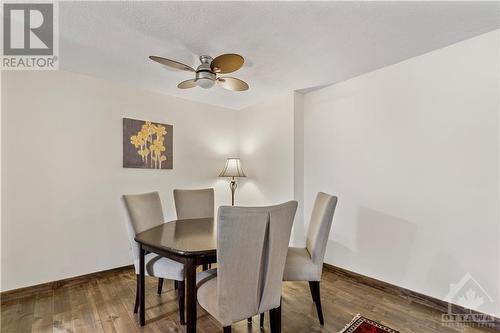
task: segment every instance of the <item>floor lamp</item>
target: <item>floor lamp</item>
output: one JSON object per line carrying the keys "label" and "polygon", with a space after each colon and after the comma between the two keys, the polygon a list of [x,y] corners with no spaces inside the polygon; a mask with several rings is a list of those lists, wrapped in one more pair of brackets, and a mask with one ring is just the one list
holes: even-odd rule
{"label": "floor lamp", "polygon": [[241,167],[240,158],[227,158],[226,163],[224,168],[218,177],[231,177],[230,183],[231,195],[231,205],[234,206],[234,197],[237,186],[237,181],[236,183],[235,177],[246,177]]}

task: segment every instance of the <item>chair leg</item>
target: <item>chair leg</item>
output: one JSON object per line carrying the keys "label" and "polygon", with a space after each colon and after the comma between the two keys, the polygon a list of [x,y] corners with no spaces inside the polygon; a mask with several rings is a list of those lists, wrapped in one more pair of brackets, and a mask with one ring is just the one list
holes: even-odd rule
{"label": "chair leg", "polygon": [[178,290],[178,297],[179,309],[179,313],[180,321],[181,325],[185,325],[185,282],[183,281],[179,281],[177,282]]}
{"label": "chair leg", "polygon": [[280,333],[281,331],[281,305],[280,307],[273,309],[272,308],[269,312],[270,318],[270,323],[271,333]]}
{"label": "chair leg", "polygon": [[318,316],[321,325],[324,325],[324,321],[321,303],[320,290],[320,282],[318,281],[309,281],[309,283],[313,300],[315,302]]}
{"label": "chair leg", "polygon": [[227,326],[223,328],[223,333],[231,333],[232,329],[231,330],[231,326]]}
{"label": "chair leg", "polygon": [[160,295],[162,291],[163,283],[163,278],[159,278],[158,280],[158,284],[157,293]]}
{"label": "chair leg", "polygon": [[264,322],[265,318],[264,316],[264,312],[260,314],[260,328],[263,329],[264,327]]}
{"label": "chair leg", "polygon": [[134,309],[134,313],[136,313],[138,312],[139,304],[139,291],[140,283],[139,279],[140,279],[139,275],[136,275],[136,293]]}
{"label": "chair leg", "polygon": [[208,270],[208,264],[202,264],[202,270],[204,271]]}
{"label": "chair leg", "polygon": [[316,300],[313,288],[310,280],[309,282],[309,286],[312,299],[315,304]]}

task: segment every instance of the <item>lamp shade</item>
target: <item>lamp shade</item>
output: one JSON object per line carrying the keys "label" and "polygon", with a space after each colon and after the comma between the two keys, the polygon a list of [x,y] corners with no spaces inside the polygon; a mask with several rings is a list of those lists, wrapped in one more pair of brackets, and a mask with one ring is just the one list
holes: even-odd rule
{"label": "lamp shade", "polygon": [[226,161],[225,167],[224,168],[220,174],[219,177],[246,177],[241,167],[240,159],[238,158],[228,158]]}

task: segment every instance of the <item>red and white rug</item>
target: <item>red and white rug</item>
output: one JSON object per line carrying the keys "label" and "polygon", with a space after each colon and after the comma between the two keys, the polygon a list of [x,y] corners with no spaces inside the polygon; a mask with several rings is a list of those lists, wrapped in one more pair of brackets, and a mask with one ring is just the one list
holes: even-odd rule
{"label": "red and white rug", "polygon": [[358,314],[353,319],[343,330],[338,333],[400,333],[395,330],[380,324],[372,320],[366,318]]}

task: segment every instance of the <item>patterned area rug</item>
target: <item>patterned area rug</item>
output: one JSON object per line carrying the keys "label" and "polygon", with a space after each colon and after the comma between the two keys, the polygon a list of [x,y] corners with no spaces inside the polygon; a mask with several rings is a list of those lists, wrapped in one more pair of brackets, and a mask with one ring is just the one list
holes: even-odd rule
{"label": "patterned area rug", "polygon": [[352,321],[341,331],[338,333],[400,333],[397,331],[392,329],[375,322],[362,316],[358,314],[354,317]]}

